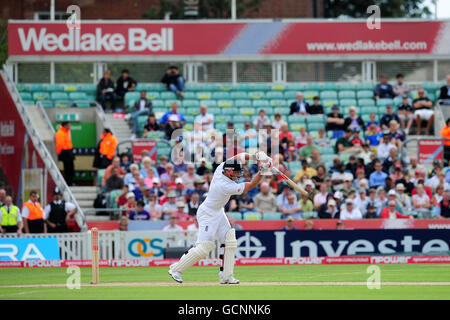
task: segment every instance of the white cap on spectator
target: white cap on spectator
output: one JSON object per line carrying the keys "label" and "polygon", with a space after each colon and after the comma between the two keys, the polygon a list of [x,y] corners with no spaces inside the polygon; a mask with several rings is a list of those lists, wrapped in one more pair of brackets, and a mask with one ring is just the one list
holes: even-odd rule
{"label": "white cap on spectator", "polygon": [[331,205],[336,206],[336,201],[332,199],[331,198],[328,202],[328,205]]}
{"label": "white cap on spectator", "polygon": [[396,194],[395,190],[392,189],[388,192],[388,196],[392,195],[396,196]]}
{"label": "white cap on spectator", "polygon": [[176,184],[180,183],[181,185],[183,182],[184,181],[180,178],[176,178],[175,181]]}
{"label": "white cap on spectator", "polygon": [[132,197],[135,197],[135,194],[132,192],[128,192],[126,195],[126,199],[128,199]]}

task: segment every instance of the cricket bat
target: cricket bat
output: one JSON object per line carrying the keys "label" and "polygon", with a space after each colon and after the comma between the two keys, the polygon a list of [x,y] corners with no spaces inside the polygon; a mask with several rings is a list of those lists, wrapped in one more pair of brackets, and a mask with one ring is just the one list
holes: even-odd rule
{"label": "cricket bat", "polygon": [[284,174],[277,168],[276,167],[272,167],[271,169],[282,177],[282,179],[286,181],[290,186],[301,194],[306,195],[308,195],[308,193],[302,188],[289,178]]}

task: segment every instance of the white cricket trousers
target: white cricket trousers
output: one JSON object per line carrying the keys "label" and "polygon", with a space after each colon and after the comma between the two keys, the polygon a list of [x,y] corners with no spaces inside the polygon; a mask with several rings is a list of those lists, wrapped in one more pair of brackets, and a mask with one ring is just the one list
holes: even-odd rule
{"label": "white cricket trousers", "polygon": [[206,241],[214,241],[217,237],[220,244],[224,244],[227,232],[232,228],[225,213],[224,209],[217,211],[213,211],[204,206],[200,206],[197,212],[198,230],[198,235],[196,244]]}

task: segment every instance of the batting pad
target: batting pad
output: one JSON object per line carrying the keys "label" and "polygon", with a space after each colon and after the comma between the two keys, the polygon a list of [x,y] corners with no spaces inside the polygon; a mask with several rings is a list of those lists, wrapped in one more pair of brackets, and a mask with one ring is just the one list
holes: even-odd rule
{"label": "batting pad", "polygon": [[233,276],[235,260],[235,252],[237,249],[237,243],[235,234],[235,230],[236,229],[232,228],[227,232],[226,236],[225,245],[224,261],[223,274],[223,279],[227,280],[232,276]]}
{"label": "batting pad", "polygon": [[204,241],[189,250],[187,254],[184,254],[181,258],[177,264],[176,262],[172,268],[172,271],[183,273],[184,272],[193,265],[200,260],[206,258],[211,251],[215,248],[214,242],[208,241]]}

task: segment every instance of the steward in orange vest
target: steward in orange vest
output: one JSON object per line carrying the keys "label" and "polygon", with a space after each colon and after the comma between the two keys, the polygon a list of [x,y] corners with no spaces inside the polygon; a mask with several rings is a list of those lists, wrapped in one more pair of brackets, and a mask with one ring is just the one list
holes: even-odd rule
{"label": "steward in orange vest", "polygon": [[101,139],[98,144],[98,149],[95,156],[94,161],[94,167],[102,169],[106,168],[112,163],[112,159],[114,158],[118,141],[116,137],[112,133],[110,129],[105,128],[102,135],[101,134]]}
{"label": "steward in orange vest", "polygon": [[56,145],[56,149],[58,156],[58,160],[63,162],[64,166],[64,175],[66,182],[70,187],[72,184],[74,173],[74,161],[75,157],[73,151],[73,146],[71,138],[70,123],[64,120],[55,135]]}
{"label": "steward in orange vest", "polygon": [[28,202],[25,202],[22,208],[22,215],[24,228],[26,233],[44,233],[44,211],[40,204],[38,200],[37,192],[31,191]]}
{"label": "steward in orange vest", "polygon": [[[441,137],[445,139],[450,139],[450,117],[448,120],[447,118],[446,124],[442,129],[440,133],[441,133]],[[444,149],[444,159],[450,162],[450,141],[443,141]]]}

